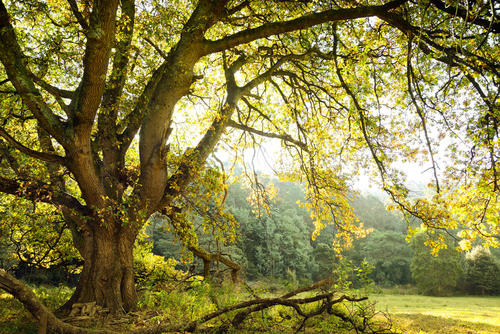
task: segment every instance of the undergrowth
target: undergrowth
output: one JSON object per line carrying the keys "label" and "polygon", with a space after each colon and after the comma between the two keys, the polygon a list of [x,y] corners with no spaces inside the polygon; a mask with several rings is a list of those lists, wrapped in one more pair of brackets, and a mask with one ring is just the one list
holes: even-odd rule
{"label": "undergrowth", "polygon": [[[118,328],[122,330],[152,326],[159,323],[170,325],[171,328],[179,328],[212,312],[243,301],[254,299],[256,294],[262,298],[276,297],[284,293],[284,289],[271,288],[258,284],[255,290],[246,285],[227,283],[218,284],[201,281],[199,277],[194,277],[182,283],[175,282],[167,289],[151,287],[140,290],[139,311],[128,315],[122,319]],[[308,319],[304,325],[293,309],[283,306],[275,306],[252,314],[246,319],[241,328],[235,329],[225,325],[229,324],[237,311],[227,313],[202,325],[200,330],[211,332],[215,332],[222,328],[229,332],[246,333],[260,332],[273,333],[293,333],[302,325],[301,331],[319,333],[349,333],[350,325],[337,317],[324,315]],[[8,294],[1,294],[0,299],[0,334],[29,333],[36,333],[37,327],[34,320],[18,301]],[[62,287],[34,287],[35,293],[49,309],[54,310],[61,305],[70,297],[72,289]],[[80,323],[72,319],[65,319],[76,325],[117,329],[116,319],[95,319],[89,322],[89,318]],[[354,315],[362,310],[371,312],[369,303],[356,303],[344,302],[334,306],[347,315]],[[303,310],[310,311],[319,304],[311,304]],[[302,293],[301,297],[312,296],[312,292]]]}
{"label": "undergrowth", "polygon": [[[22,304],[7,293],[0,293],[0,334],[10,334],[27,333],[25,334],[37,333],[37,326],[32,317]],[[45,306],[52,310],[56,309],[69,299],[74,290],[65,286],[53,287],[38,286],[32,288],[35,293]]]}

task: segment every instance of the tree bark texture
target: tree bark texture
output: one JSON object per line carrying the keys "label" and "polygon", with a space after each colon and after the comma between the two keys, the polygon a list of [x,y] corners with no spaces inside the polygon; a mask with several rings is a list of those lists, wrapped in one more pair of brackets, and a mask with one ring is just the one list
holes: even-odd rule
{"label": "tree bark texture", "polygon": [[83,240],[83,246],[80,250],[81,254],[84,259],[84,264],[74,295],[61,309],[66,310],[70,309],[73,303],[85,303],[95,301],[98,305],[108,309],[112,313],[122,313],[136,310],[137,296],[134,280],[133,261],[133,251],[135,236],[134,230],[126,228],[115,229],[99,226],[91,232],[85,234]]}

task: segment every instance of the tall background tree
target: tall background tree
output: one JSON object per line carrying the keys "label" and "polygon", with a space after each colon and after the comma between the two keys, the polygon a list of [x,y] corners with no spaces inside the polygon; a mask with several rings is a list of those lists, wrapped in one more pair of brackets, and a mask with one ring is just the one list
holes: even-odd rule
{"label": "tall background tree", "polygon": [[414,251],[410,266],[412,275],[415,280],[419,292],[428,295],[443,296],[450,295],[456,290],[457,284],[463,272],[460,262],[460,254],[453,246],[451,238],[441,234],[440,235],[445,241],[447,247],[439,252],[439,256],[434,256],[430,253],[426,243],[425,233],[421,232],[416,235],[412,244]]}
{"label": "tall background tree", "polygon": [[[459,228],[464,248],[476,237],[495,247],[499,237],[498,124],[499,36],[498,5],[491,1],[370,1],[360,4],[350,1],[254,1],[212,0],[159,2],[135,0],[79,1],[0,1],[0,136],[1,160],[0,191],[12,196],[50,204],[60,212],[72,234],[74,244],[85,261],[72,302],[94,301],[116,313],[136,308],[132,252],[139,230],[154,212],[167,216],[173,228],[192,248],[197,244],[185,211],[211,199],[220,208],[225,198],[209,189],[221,189],[221,174],[208,172],[217,166],[215,153],[223,150],[248,163],[247,154],[266,138],[280,140],[283,154],[276,160],[281,178],[306,183],[306,206],[317,226],[314,236],[329,222],[335,225],[337,248],[351,244],[354,238],[364,234],[349,206],[350,182],[364,166],[372,169],[397,207],[407,215],[420,218],[429,228]],[[433,173],[433,197],[416,199],[404,185],[404,175],[395,167],[400,162],[422,160]],[[266,204],[260,188],[256,184],[254,202]],[[452,162],[447,170],[439,164],[448,158]],[[448,147],[446,159],[440,150]]]}

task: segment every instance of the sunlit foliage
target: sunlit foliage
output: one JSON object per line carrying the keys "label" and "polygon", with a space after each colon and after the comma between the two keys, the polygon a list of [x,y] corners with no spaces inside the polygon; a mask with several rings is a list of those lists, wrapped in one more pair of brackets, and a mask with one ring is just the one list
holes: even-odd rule
{"label": "sunlit foliage", "polygon": [[[93,300],[114,310],[134,310],[137,298],[133,282],[132,249],[139,231],[153,214],[162,214],[189,248],[198,245],[191,214],[203,212],[204,230],[220,243],[234,241],[235,219],[223,211],[227,177],[220,159],[242,164],[253,190],[250,200],[265,212],[270,198],[255,178],[255,165],[261,163],[263,146],[281,145],[272,158],[274,167],[281,179],[305,184],[304,203],[315,224],[314,237],[329,224],[335,226],[334,248],[339,252],[367,233],[350,206],[352,184],[365,173],[387,193],[392,203],[412,224],[421,223],[430,232],[427,244],[437,250],[447,247],[445,240],[432,231],[449,229],[465,251],[478,240],[488,246],[499,246],[499,100],[499,38],[498,5],[493,1],[364,1],[183,1],[110,0],[106,1],[0,1],[0,191],[35,202],[44,202],[54,207],[72,233],[74,244],[85,261],[80,284],[93,288],[76,290],[84,300]],[[408,187],[406,165],[418,163],[427,171],[429,190],[426,196],[415,195]],[[106,287],[89,283],[110,276]]]}

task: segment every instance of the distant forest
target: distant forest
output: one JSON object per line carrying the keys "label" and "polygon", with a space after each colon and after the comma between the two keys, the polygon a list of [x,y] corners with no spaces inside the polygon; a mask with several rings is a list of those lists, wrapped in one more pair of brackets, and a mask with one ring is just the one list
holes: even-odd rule
{"label": "distant forest", "polygon": [[[373,195],[354,195],[351,203],[358,218],[370,232],[366,237],[355,241],[350,249],[342,253],[343,261],[339,261],[332,247],[332,239],[335,233],[334,226],[328,224],[314,241],[311,237],[314,227],[308,211],[297,203],[306,201],[303,189],[298,183],[269,181],[277,190],[277,196],[268,202],[268,212],[257,212],[265,209],[253,207],[247,199],[252,191],[238,182],[229,187],[224,209],[231,213],[237,221],[237,238],[233,244],[215,243],[216,238],[208,231],[198,234],[199,245],[210,252],[223,254],[242,266],[245,280],[254,281],[265,279],[293,284],[303,284],[324,278],[338,271],[340,265],[354,286],[358,285],[359,268],[364,268],[367,276],[378,287],[386,288],[402,285],[416,284],[420,293],[432,295],[446,295],[454,293],[487,294],[500,294],[500,249],[484,249],[478,246],[468,253],[456,251],[457,242],[448,235],[441,236],[447,240],[448,248],[440,251],[437,257],[431,254],[431,249],[425,245],[424,231],[418,234],[408,243],[407,239],[408,224],[418,229],[419,222],[408,223],[397,215],[388,211],[380,199]],[[153,252],[166,258],[181,259],[183,246],[165,226],[169,224],[157,215],[147,229],[147,233],[153,242]],[[202,262],[195,258],[192,263],[178,264],[179,269],[189,269],[202,272]],[[219,277],[228,271],[226,266],[215,261],[210,268],[213,275]],[[195,223],[197,231],[203,230],[203,219],[195,215],[191,218]]]}
{"label": "distant forest", "polygon": [[[408,227],[418,231],[420,225],[419,221],[408,222],[386,209],[380,198],[373,195],[353,195],[351,203],[355,213],[368,232],[367,236],[354,241],[352,247],[342,252],[340,260],[332,245],[336,232],[334,225],[327,225],[313,241],[312,235],[315,228],[309,213],[300,203],[307,202],[301,184],[271,180],[261,175],[260,200],[255,200],[255,191],[241,180],[233,183],[226,189],[223,209],[214,207],[214,203],[205,203],[203,207],[190,211],[185,219],[193,223],[198,247],[209,254],[221,255],[241,268],[239,275],[248,282],[264,281],[268,284],[297,286],[307,284],[333,275],[355,288],[369,283],[377,288],[410,287],[416,286],[419,293],[430,295],[470,294],[481,295],[500,295],[500,249],[485,249],[476,244],[469,252],[457,252],[457,242],[452,238],[453,232],[437,235],[445,240],[448,247],[440,250],[438,256],[431,254],[431,248],[426,245],[426,231],[419,232],[412,238],[408,238]],[[37,240],[36,227],[27,227],[21,237],[8,239],[8,230],[3,231],[4,245],[0,247],[0,264],[14,272],[16,276],[34,284],[74,284],[78,277],[77,273],[82,261],[67,243],[66,238],[52,238],[59,244],[47,245],[39,241],[35,249],[26,248],[24,238],[31,243]],[[228,279],[231,269],[219,261],[213,260],[206,269],[202,260],[186,246],[186,235],[182,243],[179,236],[172,232],[171,224],[166,216],[154,215],[136,246],[136,281],[140,283],[153,278],[164,279],[165,271],[174,264],[175,269],[195,274],[209,274],[213,280]],[[160,258],[147,258],[151,251]],[[41,258],[43,253],[49,254],[49,260]],[[218,224],[206,219],[222,220]],[[266,197],[269,192],[274,193],[270,198]]]}

